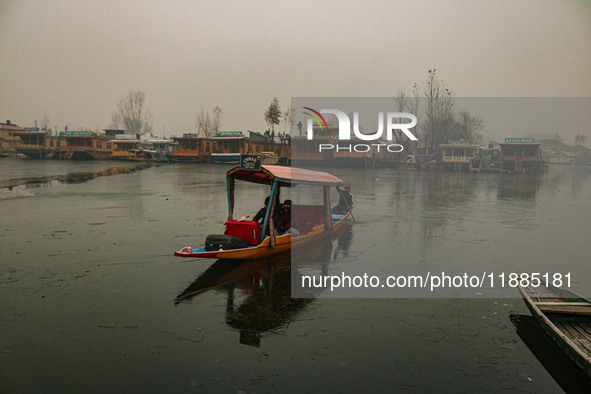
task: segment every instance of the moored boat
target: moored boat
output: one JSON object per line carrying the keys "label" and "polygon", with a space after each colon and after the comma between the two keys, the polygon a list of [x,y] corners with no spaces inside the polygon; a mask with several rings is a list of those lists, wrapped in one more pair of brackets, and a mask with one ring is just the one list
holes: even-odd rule
{"label": "moored boat", "polygon": [[110,144],[111,137],[103,134],[99,134],[86,130],[78,131],[63,131],[59,133],[62,140],[58,153],[59,159],[66,160],[93,160],[108,159],[112,153],[111,142]]}
{"label": "moored boat", "polygon": [[[530,286],[518,288],[531,314],[548,337],[552,340],[556,347],[580,368],[591,379],[591,301],[568,290],[551,286]],[[528,282],[535,282],[532,277],[528,275]]]}
{"label": "moored boat", "polygon": [[240,153],[212,153],[211,156],[214,163],[221,164],[236,164],[240,162]]}
{"label": "moored boat", "polygon": [[[340,214],[332,214],[330,204],[330,187],[344,185],[342,180],[328,173],[297,168],[269,165],[260,166],[260,155],[258,162],[242,160],[241,165],[231,169],[226,173],[229,214],[224,234],[208,236],[205,247],[196,249],[188,246],[174,253],[178,257],[191,257],[227,259],[250,259],[264,257],[291,250],[292,247],[298,246],[324,238],[345,224],[351,214],[351,210]],[[268,207],[264,213],[262,225],[257,221],[233,220],[234,196],[235,181],[239,180],[271,186]],[[322,203],[318,205],[301,204],[293,206],[289,200],[291,210],[290,227],[296,231],[287,232],[277,228],[276,215],[280,211],[279,197],[281,188],[288,188],[302,184],[321,188],[323,199]]]}

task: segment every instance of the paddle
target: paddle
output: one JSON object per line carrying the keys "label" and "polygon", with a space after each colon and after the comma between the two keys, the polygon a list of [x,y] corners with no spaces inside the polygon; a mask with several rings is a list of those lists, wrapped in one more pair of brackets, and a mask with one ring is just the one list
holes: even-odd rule
{"label": "paddle", "polygon": [[343,194],[343,190],[337,187],[337,188],[349,210],[349,211],[354,222],[356,223],[356,220],[352,212],[352,207],[348,204],[347,200]]}

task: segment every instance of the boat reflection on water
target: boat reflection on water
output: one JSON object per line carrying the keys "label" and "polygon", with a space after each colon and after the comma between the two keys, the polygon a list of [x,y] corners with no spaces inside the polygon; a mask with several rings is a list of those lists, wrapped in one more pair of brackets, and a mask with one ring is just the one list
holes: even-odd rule
{"label": "boat reflection on water", "polygon": [[538,325],[532,316],[512,314],[510,320],[516,328],[516,332],[530,350],[546,370],[566,393],[577,393],[588,392],[591,382],[589,378],[556,348]]}
{"label": "boat reflection on water", "polygon": [[[291,285],[292,253],[287,252],[261,259],[249,260],[217,260],[180,294],[174,299],[175,305],[192,300],[199,295],[212,290],[226,294],[225,320],[227,325],[240,332],[240,344],[259,347],[262,336],[266,333],[277,333],[287,328],[290,322],[295,321],[298,314],[315,300],[311,298],[291,298]],[[307,265],[320,267],[323,272],[327,272],[329,263],[346,254],[352,238],[352,227],[350,223],[347,224],[330,238],[306,246],[304,254],[298,252],[298,260],[305,259]],[[333,252],[334,240],[337,241]]]}
{"label": "boat reflection on water", "polygon": [[542,183],[542,177],[538,176],[509,176],[500,178],[498,185],[498,198],[501,200],[512,200],[516,199],[525,200],[535,200]]}
{"label": "boat reflection on water", "polygon": [[152,163],[145,163],[140,165],[112,167],[97,171],[89,172],[78,172],[56,175],[51,175],[36,177],[17,178],[0,181],[0,188],[5,188],[11,190],[17,187],[34,188],[38,188],[42,186],[48,186],[56,182],[62,184],[77,184],[87,182],[94,179],[105,176],[110,176],[122,174],[127,174],[146,169],[151,167]]}

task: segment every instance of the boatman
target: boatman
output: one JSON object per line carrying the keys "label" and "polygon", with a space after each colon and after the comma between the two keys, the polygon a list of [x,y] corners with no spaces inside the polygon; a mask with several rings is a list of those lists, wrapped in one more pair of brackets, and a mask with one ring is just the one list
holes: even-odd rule
{"label": "boatman", "polygon": [[338,204],[334,208],[333,212],[337,214],[344,214],[350,211],[354,205],[354,197],[351,191],[351,187],[347,185],[343,190],[337,187],[340,195]]}

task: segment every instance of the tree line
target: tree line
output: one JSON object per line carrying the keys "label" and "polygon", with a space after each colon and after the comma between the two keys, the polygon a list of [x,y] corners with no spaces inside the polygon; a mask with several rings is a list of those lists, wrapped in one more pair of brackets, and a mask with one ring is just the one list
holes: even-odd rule
{"label": "tree line", "polygon": [[[414,84],[412,94],[408,94],[405,88],[399,89],[395,99],[397,112],[409,112],[417,116],[418,124],[413,131],[417,137],[419,141],[411,141],[399,130],[395,130],[393,137],[396,143],[403,145],[407,151],[431,153],[441,144],[453,140],[463,139],[468,141],[472,139],[475,133],[482,128],[482,119],[474,118],[467,110],[457,111],[454,105],[454,93],[436,73],[436,69],[429,70],[426,80],[422,86]],[[117,102],[116,111],[112,113],[111,128],[120,127],[135,135],[139,138],[144,135],[152,135],[152,116],[145,106],[146,95],[142,90],[131,91]],[[273,140],[275,136],[275,127],[283,122],[284,126],[283,135],[287,136],[293,120],[294,110],[289,106],[285,111],[281,110],[278,99],[274,97],[264,112],[264,118],[268,127],[265,133]],[[206,137],[214,135],[221,129],[223,109],[219,106],[215,106],[211,112],[202,107],[195,120],[195,127],[199,135]],[[579,137],[577,142],[585,142]]]}

